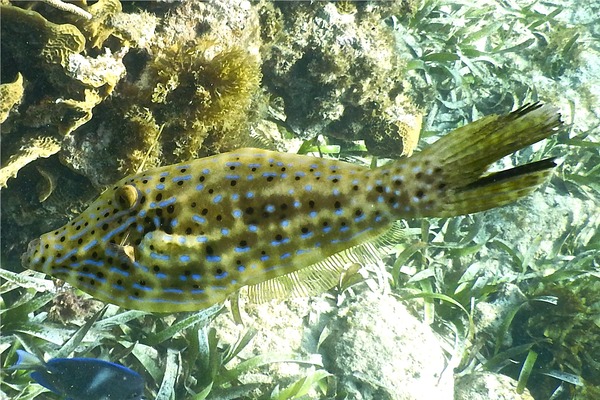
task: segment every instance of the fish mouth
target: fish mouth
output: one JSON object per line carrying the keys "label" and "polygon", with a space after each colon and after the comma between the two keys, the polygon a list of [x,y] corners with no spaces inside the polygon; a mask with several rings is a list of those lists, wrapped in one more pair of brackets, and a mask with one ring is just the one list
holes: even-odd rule
{"label": "fish mouth", "polygon": [[24,268],[26,268],[30,269],[32,259],[33,255],[35,252],[39,247],[41,242],[40,238],[38,238],[31,241],[30,241],[27,247],[27,251],[21,255],[21,263]]}

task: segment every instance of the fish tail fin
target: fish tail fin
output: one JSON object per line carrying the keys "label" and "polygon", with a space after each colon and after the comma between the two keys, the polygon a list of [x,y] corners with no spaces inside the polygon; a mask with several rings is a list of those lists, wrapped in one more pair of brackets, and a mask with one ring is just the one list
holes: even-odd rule
{"label": "fish tail fin", "polygon": [[437,216],[453,216],[473,213],[509,204],[531,193],[546,181],[556,165],[555,160],[550,158],[487,175],[469,184],[451,191],[438,210]]}
{"label": "fish tail fin", "polygon": [[416,208],[418,215],[424,216],[447,217],[478,212],[510,203],[530,193],[546,181],[556,164],[553,159],[547,159],[488,174],[486,172],[489,166],[503,157],[548,137],[553,134],[562,123],[557,108],[536,103],[523,106],[515,111],[503,116],[491,115],[457,129],[436,142],[418,155],[411,165],[423,165],[437,173],[433,173],[428,187],[434,189],[429,202],[421,200]]}
{"label": "fish tail fin", "polygon": [[7,369],[10,370],[36,370],[43,367],[44,363],[40,359],[34,355],[26,351],[22,350],[18,350],[16,351],[18,358],[17,362],[12,366]]}

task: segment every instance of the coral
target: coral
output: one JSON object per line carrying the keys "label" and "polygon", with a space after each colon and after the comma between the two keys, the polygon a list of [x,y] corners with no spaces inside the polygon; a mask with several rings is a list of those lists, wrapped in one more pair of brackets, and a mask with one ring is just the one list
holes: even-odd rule
{"label": "coral", "polygon": [[65,70],[68,75],[86,85],[95,88],[99,88],[104,87],[101,92],[104,97],[112,92],[117,83],[126,75],[125,67],[122,62],[123,54],[119,53],[112,56],[107,48],[106,54],[98,56],[94,58],[84,56],[80,54],[75,54],[71,56]]}
{"label": "coral", "polygon": [[120,0],[101,0],[86,9],[94,16],[82,24],[82,30],[86,35],[92,48],[101,48],[108,37],[114,32],[114,28],[111,23],[111,19],[122,11]]}
{"label": "coral", "polygon": [[24,93],[23,78],[22,74],[18,73],[16,78],[14,82],[10,83],[0,84],[0,123],[5,122],[12,108],[16,105],[21,102]]}
{"label": "coral", "polygon": [[[34,59],[40,57],[47,63],[67,66],[70,55],[79,53],[84,49],[86,41],[83,35],[73,24],[53,24],[36,12],[22,9],[14,6],[1,5],[3,48],[3,53],[8,50],[13,57],[17,58],[22,62],[30,62]],[[28,46],[20,46],[25,42]]]}
{"label": "coral", "polygon": [[[120,51],[91,59],[87,56],[72,56],[73,66],[67,73],[90,86],[98,86],[110,73],[119,83],[109,97],[94,109],[94,118],[63,141],[62,162],[87,177],[96,186],[101,187],[137,170],[228,150],[252,143],[250,137],[250,126],[257,118],[263,97],[259,89],[261,74],[258,53],[258,20],[252,8],[244,6],[245,2],[231,1],[231,4],[190,2],[178,3],[164,19],[162,29],[152,38],[157,19],[147,13],[131,14],[117,13],[106,22],[113,28],[112,36],[119,38],[123,44],[144,45],[142,49],[136,49],[124,57],[122,66]],[[135,21],[149,21],[148,29],[136,26]],[[112,84],[107,82],[101,87],[103,95],[110,90]],[[126,79],[120,79],[124,64]],[[96,84],[98,70],[103,73]],[[111,62],[111,57],[117,58],[118,63]]]}
{"label": "coral", "polygon": [[312,138],[320,134],[324,134],[346,140],[365,140],[370,151],[376,155],[395,156],[412,153],[420,128],[420,113],[406,96],[405,65],[396,50],[391,29],[381,22],[381,12],[390,12],[383,8],[360,5],[353,11],[354,4],[314,3],[265,3],[261,12],[262,23],[266,28],[262,37],[273,40],[263,46],[265,83],[273,93],[283,99],[287,125],[304,139]]}
{"label": "coral", "polygon": [[11,156],[6,163],[0,170],[0,187],[7,187],[7,182],[11,177],[16,177],[18,172],[26,165],[39,158],[46,158],[57,153],[60,149],[60,145],[59,141],[52,137],[42,137],[38,136],[34,137],[25,136],[20,143],[22,143],[19,150]]}
{"label": "coral", "polygon": [[158,20],[154,15],[146,12],[142,12],[138,14],[130,14],[121,12],[113,15],[110,20],[110,24],[114,29],[112,34],[120,39],[126,45],[133,46],[139,48],[143,48],[149,44],[154,36]]}

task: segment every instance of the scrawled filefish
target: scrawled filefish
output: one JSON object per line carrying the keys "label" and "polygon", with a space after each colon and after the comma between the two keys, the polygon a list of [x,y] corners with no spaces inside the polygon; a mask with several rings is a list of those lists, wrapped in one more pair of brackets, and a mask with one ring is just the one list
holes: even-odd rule
{"label": "scrawled filefish", "polygon": [[54,358],[45,363],[35,356],[22,350],[17,350],[18,360],[16,364],[9,369],[16,370],[31,370],[31,377],[38,383],[53,392],[70,400],[139,400],[143,399],[144,380],[138,373],[122,365],[94,358]]}
{"label": "scrawled filefish", "polygon": [[334,160],[254,149],[243,149],[206,158],[153,169],[123,179],[109,188],[79,216],[65,226],[32,241],[22,259],[23,266],[60,278],[101,300],[128,308],[161,312],[200,310],[222,300],[242,286],[260,284],[293,273],[346,249],[372,239],[389,229],[391,222],[404,218],[452,216],[477,212],[509,203],[531,192],[548,177],[556,163],[549,159],[486,175],[488,166],[502,157],[551,135],[561,123],[560,116],[554,108],[534,103],[504,116],[489,116],[457,129],[416,155],[375,169]]}

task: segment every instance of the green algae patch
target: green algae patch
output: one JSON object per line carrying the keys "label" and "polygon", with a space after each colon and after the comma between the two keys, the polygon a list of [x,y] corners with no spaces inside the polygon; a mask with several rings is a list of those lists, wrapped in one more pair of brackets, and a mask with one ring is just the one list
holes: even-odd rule
{"label": "green algae patch", "polygon": [[[200,40],[182,45],[177,44],[163,50],[159,50],[156,57],[149,64],[140,81],[146,83],[137,87],[137,104],[149,110],[156,124],[164,126],[161,142],[166,153],[175,155],[179,159],[188,159],[237,147],[248,139],[250,106],[258,92],[261,75],[259,63],[257,58],[238,46],[222,47],[209,40]],[[156,137],[156,131],[151,129],[146,132],[152,137]],[[136,167],[136,160],[132,159],[131,169]],[[147,121],[136,117],[133,122]]]}

